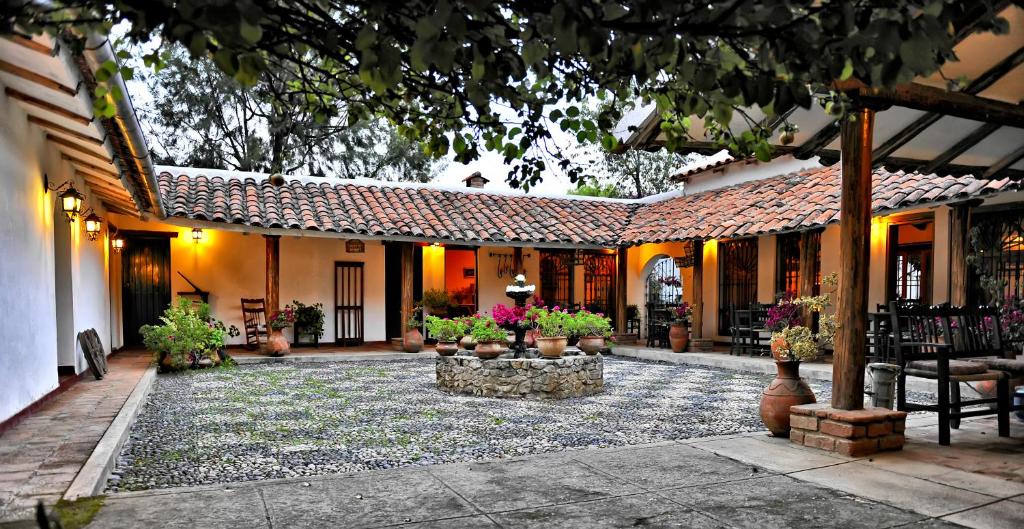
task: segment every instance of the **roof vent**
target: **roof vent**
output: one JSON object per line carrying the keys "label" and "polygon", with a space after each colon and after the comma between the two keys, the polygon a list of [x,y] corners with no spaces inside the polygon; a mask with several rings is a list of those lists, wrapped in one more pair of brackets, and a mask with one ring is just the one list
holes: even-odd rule
{"label": "roof vent", "polygon": [[489,182],[488,178],[483,177],[481,173],[478,170],[462,180],[466,183],[466,187],[473,188],[484,188],[485,184]]}

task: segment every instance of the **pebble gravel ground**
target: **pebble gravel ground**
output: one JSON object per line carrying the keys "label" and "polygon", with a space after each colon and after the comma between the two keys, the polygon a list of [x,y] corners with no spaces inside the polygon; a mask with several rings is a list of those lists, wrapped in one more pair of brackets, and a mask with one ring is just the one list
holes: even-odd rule
{"label": "pebble gravel ground", "polygon": [[[434,361],[373,361],[297,364],[257,364],[160,375],[121,454],[106,489],[111,492],[339,473],[407,466],[483,460],[580,448],[618,446],[759,430],[764,429],[757,414],[761,390],[772,380],[770,376],[717,369],[605,357],[605,391],[601,395],[557,401],[518,400],[446,395],[435,389]],[[829,399],[830,383],[811,383],[820,401]]]}

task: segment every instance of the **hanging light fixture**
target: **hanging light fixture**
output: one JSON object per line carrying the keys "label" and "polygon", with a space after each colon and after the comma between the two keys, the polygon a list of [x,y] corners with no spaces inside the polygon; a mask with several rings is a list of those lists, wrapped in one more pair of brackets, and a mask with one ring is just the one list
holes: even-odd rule
{"label": "hanging light fixture", "polygon": [[675,257],[673,260],[677,268],[681,269],[694,266],[694,245],[693,241],[685,241],[683,244],[683,255],[679,257]]}
{"label": "hanging light fixture", "polygon": [[102,226],[102,219],[94,213],[91,213],[85,217],[85,228],[87,236],[90,241],[95,241],[99,236]]}
{"label": "hanging light fixture", "polygon": [[124,239],[119,237],[114,237],[116,238],[111,239],[112,250],[113,249],[115,253],[120,253],[123,248],[125,243]]}
{"label": "hanging light fixture", "polygon": [[192,230],[192,238],[195,243],[200,242],[204,236],[203,229],[195,226]]}
{"label": "hanging light fixture", "polygon": [[75,189],[73,185],[69,185],[67,189],[60,195],[60,201],[62,210],[65,214],[68,222],[73,222],[81,212],[83,198],[82,194]]}

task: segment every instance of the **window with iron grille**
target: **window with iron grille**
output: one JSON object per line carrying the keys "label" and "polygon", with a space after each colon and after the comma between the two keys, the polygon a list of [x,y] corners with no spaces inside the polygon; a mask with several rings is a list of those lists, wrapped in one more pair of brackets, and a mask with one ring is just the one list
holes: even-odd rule
{"label": "window with iron grille", "polygon": [[615,254],[601,253],[593,253],[583,255],[584,275],[584,308],[592,312],[603,313],[614,320],[615,298],[616,258]]}
{"label": "window with iron grille", "polygon": [[672,257],[665,257],[658,260],[646,278],[645,295],[648,305],[664,305],[681,303],[683,293],[683,286],[681,274]]}
{"label": "window with iron grille", "polygon": [[719,264],[719,335],[728,335],[731,324],[731,316],[730,311],[732,307],[746,307],[756,301],[757,291],[757,255],[758,243],[756,238],[751,238],[722,242],[718,244]]}
{"label": "window with iron grille", "polygon": [[574,252],[570,250],[540,250],[540,297],[547,306],[571,307],[573,303],[573,278]]}
{"label": "window with iron grille", "polygon": [[931,303],[934,224],[931,220],[923,220],[891,225],[889,229],[889,257],[887,285],[887,301],[900,301],[926,305]]}
{"label": "window with iron grille", "polygon": [[980,279],[982,274],[999,282],[1001,287],[1000,298],[1024,297],[1024,209],[1016,209],[991,212],[973,213],[971,217],[971,237],[969,250],[974,259],[969,286],[969,299],[972,304],[987,304],[993,302],[992,295],[983,290]]}
{"label": "window with iron grille", "polygon": [[[799,296],[800,288],[800,247],[801,233],[791,233],[777,236],[776,293],[776,297],[781,297],[788,292]],[[818,295],[820,291],[821,275],[820,230],[811,233],[809,237],[816,238],[815,245],[818,249],[814,262],[815,284],[813,295]]]}

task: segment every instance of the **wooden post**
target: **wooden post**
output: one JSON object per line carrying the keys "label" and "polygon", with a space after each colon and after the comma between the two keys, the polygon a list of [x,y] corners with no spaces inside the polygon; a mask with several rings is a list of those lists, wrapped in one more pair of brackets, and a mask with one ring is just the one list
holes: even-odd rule
{"label": "wooden post", "polygon": [[513,257],[512,261],[514,274],[523,274],[525,273],[523,265],[523,252],[521,247],[513,247]]}
{"label": "wooden post", "polygon": [[693,246],[693,256],[694,254],[692,285],[693,298],[692,315],[692,324],[691,335],[693,340],[702,339],[703,315],[703,250],[704,244],[702,240],[694,240],[690,242]]}
{"label": "wooden post", "polygon": [[618,250],[615,304],[615,333],[621,335],[625,334],[627,329],[627,320],[626,316],[627,296],[628,266],[628,248],[622,245]]}
{"label": "wooden post", "polygon": [[279,259],[280,247],[280,235],[264,235],[266,246],[265,266],[266,268],[266,308],[268,321],[271,314],[279,310],[279,280],[280,266]]}
{"label": "wooden post", "polygon": [[967,251],[969,223],[969,206],[960,204],[951,207],[949,216],[950,244],[950,287],[949,300],[952,306],[967,306],[967,288],[968,274]]}
{"label": "wooden post", "polygon": [[[801,233],[799,243],[799,274],[800,282],[797,294],[799,296],[813,296],[816,283],[816,265],[819,252],[820,240],[815,231],[805,231]],[[804,325],[810,328],[813,323],[813,314],[810,310],[804,309]]]}
{"label": "wooden post", "polygon": [[842,119],[841,146],[840,263],[838,281],[836,318],[840,322],[835,338],[832,407],[844,410],[863,409],[863,400],[868,298],[872,188],[872,138],[875,113],[873,109],[861,107],[851,111],[854,121]]}
{"label": "wooden post", "polygon": [[414,253],[415,247],[413,242],[401,242],[401,318],[402,340],[404,345],[407,327],[407,323],[413,312],[414,258]]}

